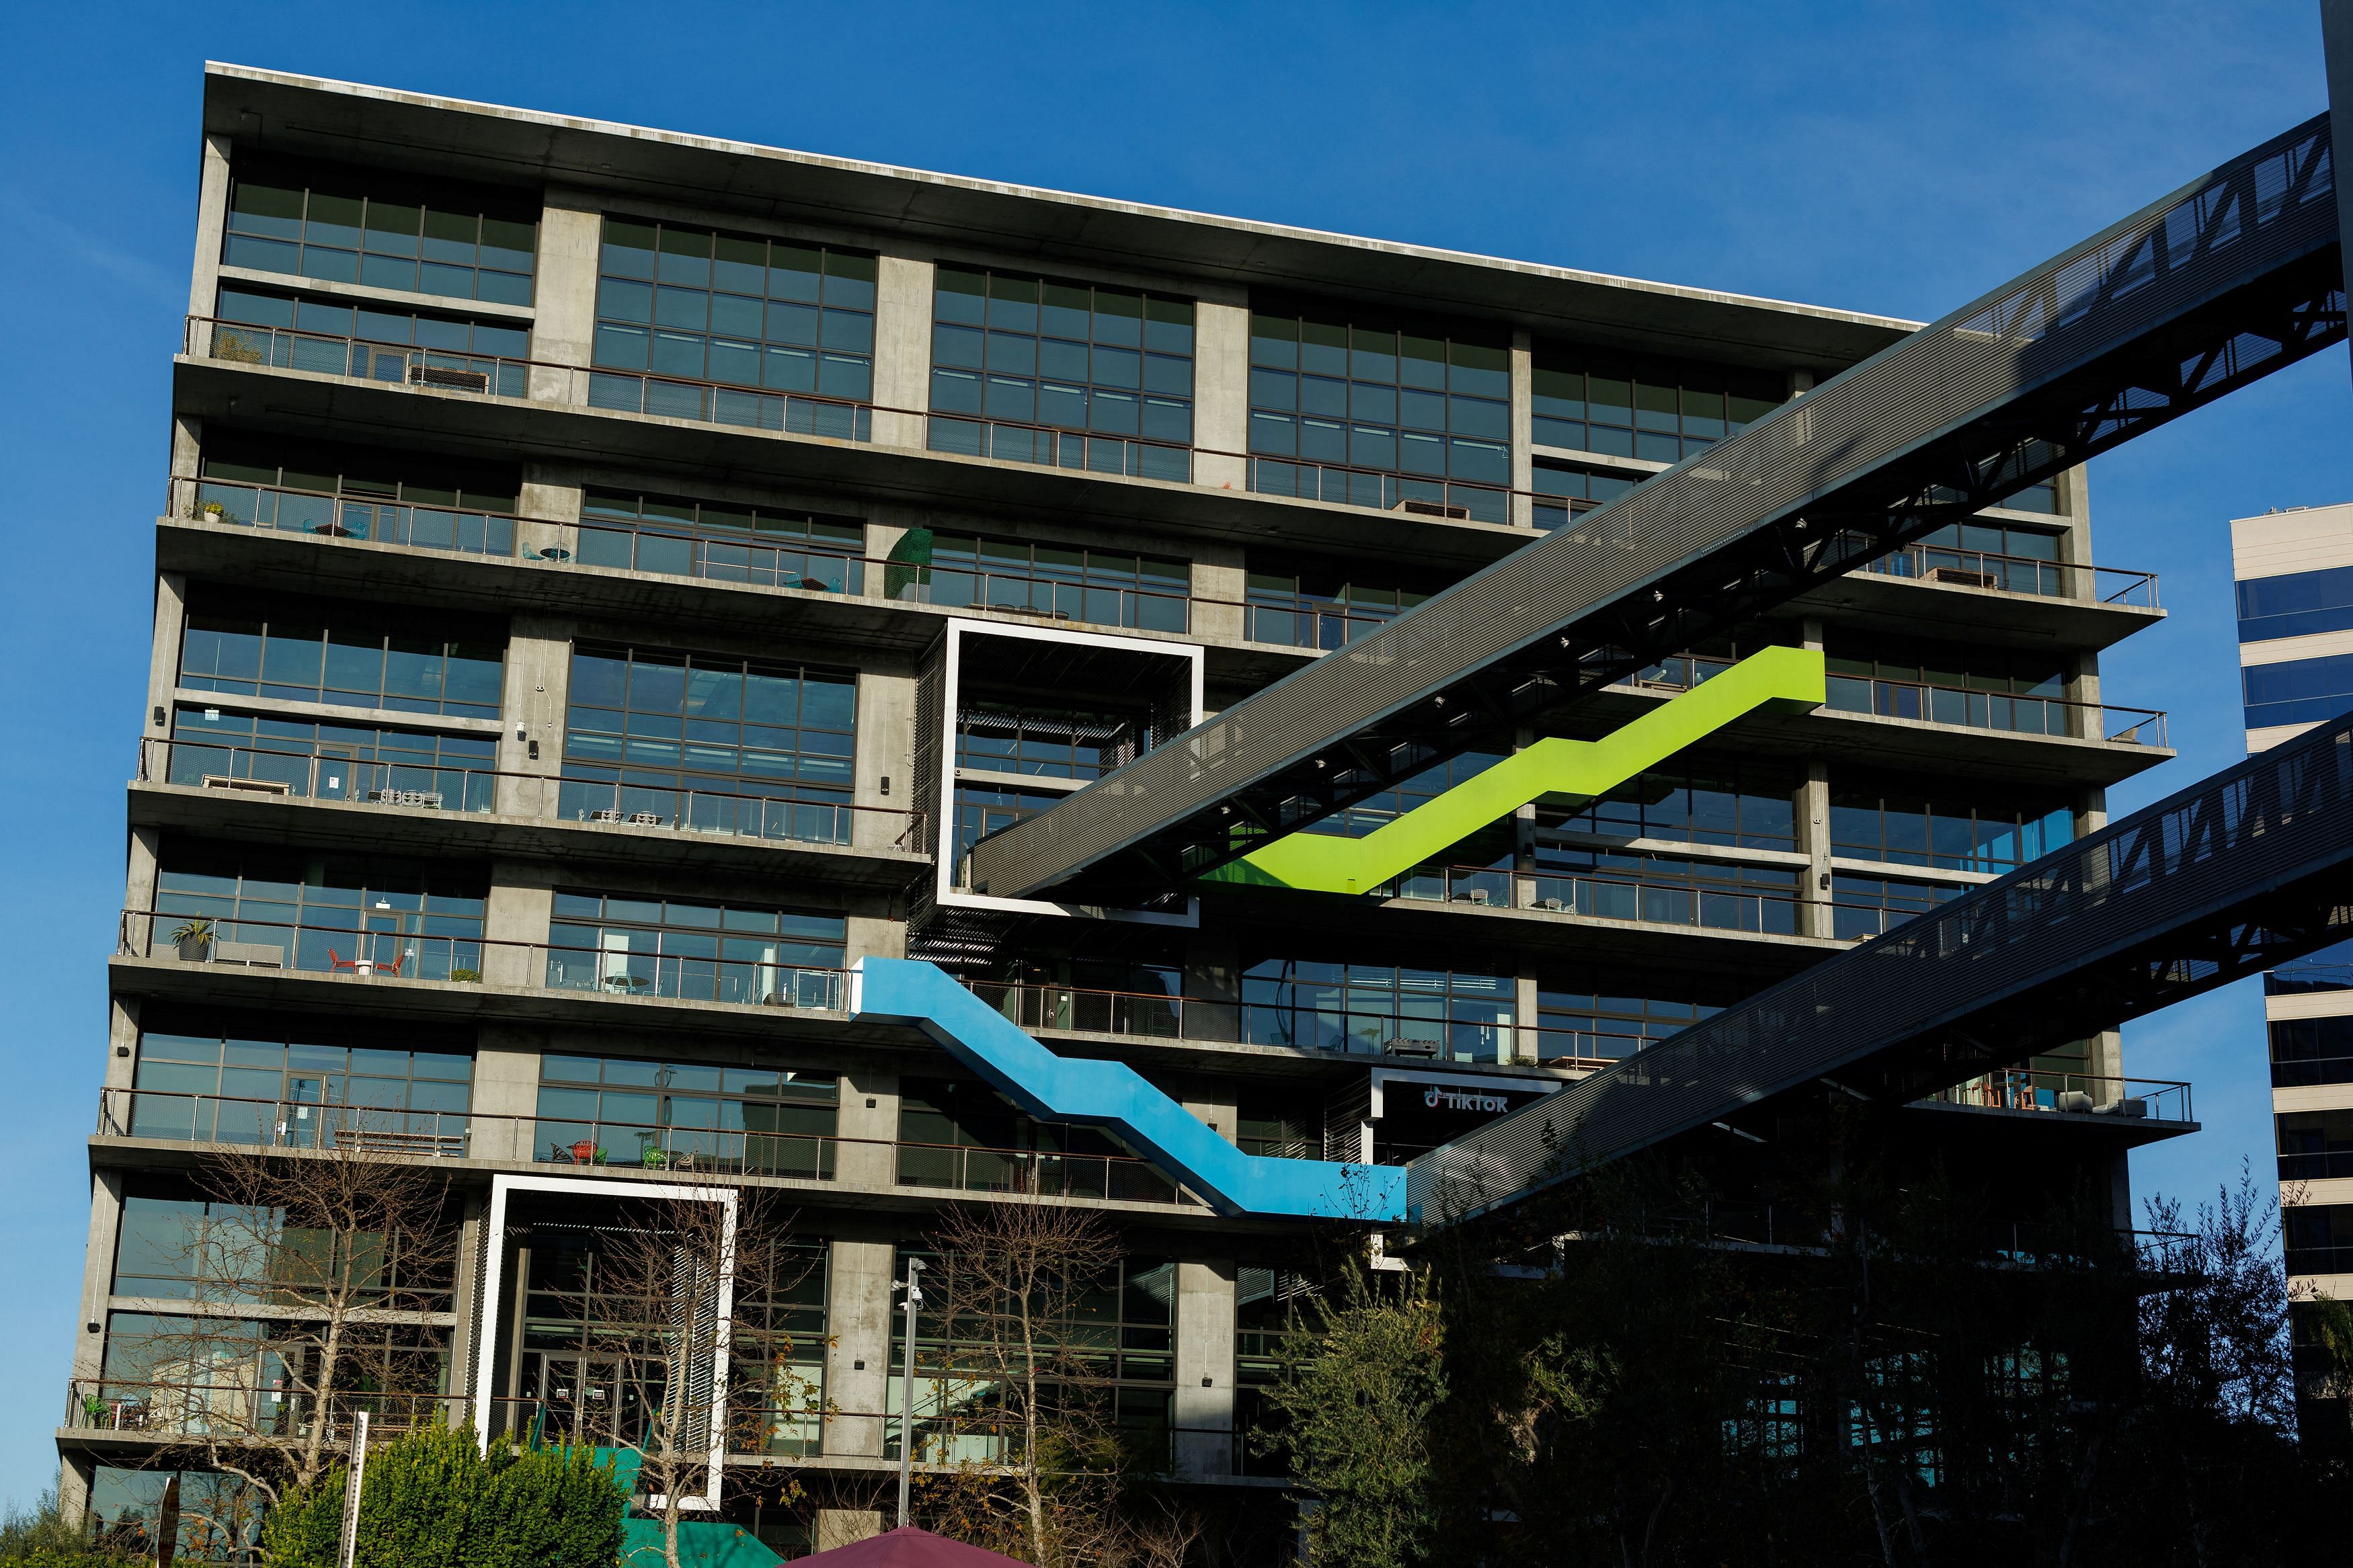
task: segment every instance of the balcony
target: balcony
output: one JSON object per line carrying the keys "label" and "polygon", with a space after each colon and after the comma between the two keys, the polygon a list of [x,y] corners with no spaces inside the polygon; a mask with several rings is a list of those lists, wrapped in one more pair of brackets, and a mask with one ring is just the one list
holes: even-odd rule
{"label": "balcony", "polygon": [[186,323],[184,353],[235,363],[293,370],[363,381],[520,399],[530,395],[534,362],[327,335],[287,327],[262,326],[191,315]]}
{"label": "balcony", "polygon": [[2062,1118],[2103,1117],[2117,1121],[2165,1123],[2179,1126],[2193,1123],[2190,1083],[2176,1080],[2147,1080],[2016,1068],[1983,1076],[1928,1096],[1926,1104],[2035,1113]]}
{"label": "balcony", "polygon": [[174,479],[168,514],[195,521],[329,538],[367,541],[406,548],[505,558],[515,557],[523,520],[513,515],[375,500],[355,500],[284,488]]}
{"label": "balcony", "polygon": [[[451,850],[540,844],[554,853],[587,853],[623,860],[666,858],[664,844],[691,843],[710,859],[789,851],[823,853],[828,874],[858,876],[856,862],[883,859],[900,864],[877,868],[884,881],[894,881],[927,859],[920,848],[925,818],[920,811],[828,801],[626,784],[574,776],[363,760],[321,752],[149,738],[142,740],[134,784],[184,791],[173,804],[141,802],[138,811],[168,826],[227,825],[259,809],[298,804],[363,812],[377,817],[368,832],[407,847]],[[351,829],[330,826],[322,833],[330,839]]]}
{"label": "balcony", "polygon": [[1869,574],[1950,586],[1962,586],[2156,611],[2158,607],[2157,574],[2010,555],[1957,547],[1915,544],[1901,547],[1865,564]]}
{"label": "balcony", "polygon": [[[2167,716],[2162,710],[2080,702],[2054,696],[1984,690],[1832,673],[1827,677],[1827,701],[1810,714],[1755,715],[1741,721],[1743,732],[1771,749],[1805,756],[1853,756],[1883,765],[1970,773],[1984,767],[2012,782],[2024,777],[2063,784],[2113,784],[2169,759]],[[1732,658],[1684,654],[1660,661],[1604,689],[1593,711],[1619,722],[1639,711],[1629,700],[1646,699],[1643,708],[1693,688],[1732,667]]]}

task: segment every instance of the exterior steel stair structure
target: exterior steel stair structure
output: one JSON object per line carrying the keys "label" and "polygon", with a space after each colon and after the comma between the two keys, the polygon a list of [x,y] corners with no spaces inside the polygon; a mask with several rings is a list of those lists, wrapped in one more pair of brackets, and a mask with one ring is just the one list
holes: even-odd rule
{"label": "exterior steel stair structure", "polygon": [[1734,437],[1686,459],[1063,800],[976,843],[969,859],[976,890],[1113,905],[1163,895],[1454,754],[1508,748],[1513,731],[1616,679],[1733,628],[1817,585],[2344,339],[2346,327],[2328,116],[2324,114],[2247,153],[1807,393]]}
{"label": "exterior steel stair structure", "polygon": [[2353,936],[2353,712],[2221,773],[1847,952],[1408,1163],[1408,1216],[1427,1229],[1495,1211],[1609,1162],[1713,1125],[1769,1139],[1773,1101],[1789,1094],[1827,1091],[1898,1105]]}
{"label": "exterior steel stair structure", "polygon": [[1124,1063],[1058,1057],[938,967],[929,962],[865,957],[851,969],[849,1012],[862,1021],[913,1025],[1035,1118],[1096,1127],[1113,1133],[1225,1214],[1393,1222],[1404,1218],[1405,1168],[1248,1155]]}
{"label": "exterior steel stair structure", "polygon": [[1440,854],[1474,832],[1541,798],[1583,802],[1601,795],[1753,711],[1810,710],[1826,701],[1826,662],[1819,650],[1778,646],[1761,650],[1597,741],[1544,738],[1360,838],[1305,831],[1292,834],[1211,873],[1208,880],[1354,894],[1369,891]]}

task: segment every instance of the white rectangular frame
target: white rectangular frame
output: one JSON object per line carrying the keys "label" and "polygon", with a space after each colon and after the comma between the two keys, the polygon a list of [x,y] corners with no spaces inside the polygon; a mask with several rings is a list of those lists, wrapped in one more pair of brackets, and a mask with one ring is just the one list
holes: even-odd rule
{"label": "white rectangular frame", "polygon": [[[480,1309],[475,1350],[474,1426],[479,1447],[487,1451],[498,1328],[505,1317],[500,1305],[509,1194],[516,1192],[572,1194],[613,1201],[638,1199],[716,1202],[725,1213],[723,1251],[732,1260],[736,1242],[738,1194],[733,1188],[629,1182],[608,1179],[498,1173],[493,1176],[491,1203],[483,1223],[487,1226],[484,1273],[477,1292]],[[720,1505],[724,1454],[727,1381],[732,1346],[733,1264],[722,1269],[713,1362],[712,1444],[709,1455],[705,1492],[681,1498],[682,1510],[716,1511]]]}
{"label": "white rectangular frame", "polygon": [[953,617],[946,623],[941,711],[939,801],[934,898],[937,904],[1012,912],[1107,920],[1190,929],[1199,926],[1199,901],[1190,897],[1182,914],[1066,904],[1040,900],[1003,898],[972,892],[955,887],[955,736],[964,643],[966,635],[1095,647],[1184,660],[1188,666],[1189,728],[1201,722],[1204,715],[1206,649],[1202,645]]}

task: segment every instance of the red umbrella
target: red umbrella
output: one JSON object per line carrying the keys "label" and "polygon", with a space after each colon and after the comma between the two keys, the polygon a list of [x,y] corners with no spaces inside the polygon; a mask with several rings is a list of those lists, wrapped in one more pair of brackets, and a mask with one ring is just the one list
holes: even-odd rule
{"label": "red umbrella", "polygon": [[909,1525],[847,1546],[797,1560],[801,1563],[821,1568],[1029,1568],[1020,1561],[934,1534]]}

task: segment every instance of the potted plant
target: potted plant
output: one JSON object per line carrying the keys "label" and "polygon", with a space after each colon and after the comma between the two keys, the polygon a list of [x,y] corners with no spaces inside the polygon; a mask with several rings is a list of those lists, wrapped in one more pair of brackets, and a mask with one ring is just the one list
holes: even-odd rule
{"label": "potted plant", "polygon": [[595,1147],[593,1163],[597,1165],[606,1165],[608,1162],[607,1150],[602,1145]]}
{"label": "potted plant", "polygon": [[227,522],[232,521],[224,503],[217,500],[209,500],[203,503],[199,509],[202,520],[212,522]]}
{"label": "potted plant", "polygon": [[199,963],[206,959],[214,933],[214,921],[199,917],[188,920],[169,933],[171,940],[176,943],[178,956],[182,962]]}
{"label": "potted plant", "polygon": [[94,1426],[104,1426],[109,1407],[104,1400],[94,1394],[85,1396],[82,1402],[82,1409],[89,1425]]}
{"label": "potted plant", "polygon": [[479,971],[471,968],[459,967],[451,969],[449,975],[450,981],[456,983],[479,983],[481,977]]}

